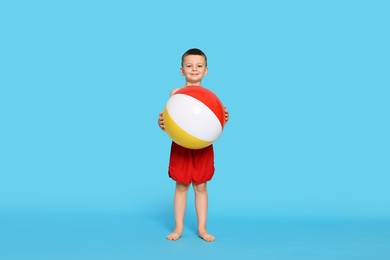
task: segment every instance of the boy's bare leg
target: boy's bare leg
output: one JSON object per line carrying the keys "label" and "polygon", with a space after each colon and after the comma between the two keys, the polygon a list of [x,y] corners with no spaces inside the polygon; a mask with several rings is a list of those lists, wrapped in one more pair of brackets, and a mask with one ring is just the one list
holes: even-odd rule
{"label": "boy's bare leg", "polygon": [[206,183],[203,183],[199,184],[193,184],[194,189],[195,193],[195,203],[197,215],[198,223],[198,233],[200,237],[204,240],[208,242],[211,242],[215,240],[215,237],[208,233],[207,229],[206,228],[207,212],[208,208],[208,202],[207,187]]}
{"label": "boy's bare leg", "polygon": [[174,198],[174,206],[175,224],[175,228],[172,233],[167,236],[168,241],[169,240],[177,240],[181,237],[184,227],[184,218],[186,206],[187,194],[189,187],[189,185],[177,182],[176,185],[175,193]]}

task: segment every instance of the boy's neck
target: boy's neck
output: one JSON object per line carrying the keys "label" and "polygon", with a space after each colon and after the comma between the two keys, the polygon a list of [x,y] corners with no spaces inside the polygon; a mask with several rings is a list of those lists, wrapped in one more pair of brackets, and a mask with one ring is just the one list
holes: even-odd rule
{"label": "boy's neck", "polygon": [[202,86],[201,82],[196,82],[194,83],[190,82],[186,82],[185,86]]}

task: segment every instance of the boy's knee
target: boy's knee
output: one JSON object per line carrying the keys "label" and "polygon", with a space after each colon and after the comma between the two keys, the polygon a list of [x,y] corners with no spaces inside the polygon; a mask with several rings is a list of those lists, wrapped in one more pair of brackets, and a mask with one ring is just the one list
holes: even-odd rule
{"label": "boy's knee", "polygon": [[200,184],[194,184],[193,187],[195,192],[198,193],[203,193],[207,192],[207,188],[206,183],[202,183]]}
{"label": "boy's knee", "polygon": [[185,184],[177,182],[176,186],[176,190],[180,192],[187,192],[189,188],[190,185],[189,184]]}

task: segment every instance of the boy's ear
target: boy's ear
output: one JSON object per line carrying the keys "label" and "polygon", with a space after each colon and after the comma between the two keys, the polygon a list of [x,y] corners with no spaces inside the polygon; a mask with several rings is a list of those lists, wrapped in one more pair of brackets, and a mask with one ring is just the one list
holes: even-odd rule
{"label": "boy's ear", "polygon": [[184,76],[184,71],[182,66],[180,69],[180,71],[182,76]]}
{"label": "boy's ear", "polygon": [[208,72],[208,67],[205,68],[205,72],[204,76],[206,76]]}

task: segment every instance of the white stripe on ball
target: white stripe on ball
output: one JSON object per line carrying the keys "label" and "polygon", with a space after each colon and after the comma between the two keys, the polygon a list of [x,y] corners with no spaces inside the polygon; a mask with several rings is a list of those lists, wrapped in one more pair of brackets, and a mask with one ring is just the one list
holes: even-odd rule
{"label": "white stripe on ball", "polygon": [[171,96],[166,105],[168,113],[177,124],[188,133],[193,136],[202,140],[207,141],[213,142],[221,135],[222,129],[220,122],[214,112],[210,109],[204,104],[195,98],[188,95],[182,94],[176,94]]}

